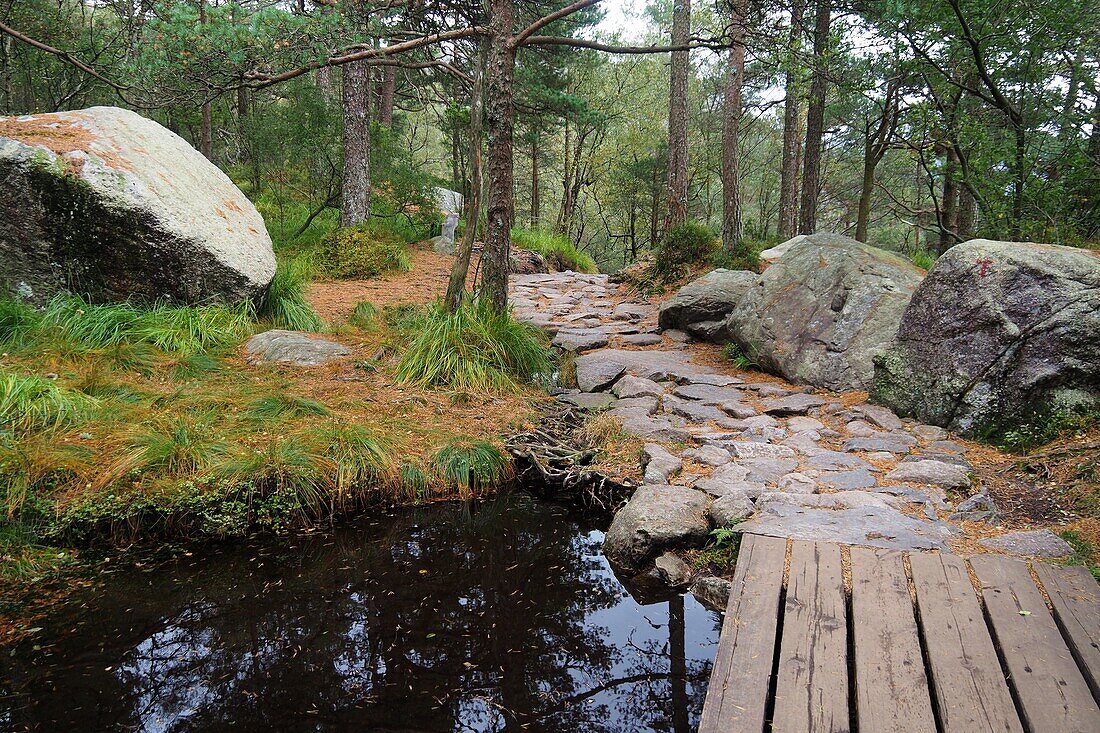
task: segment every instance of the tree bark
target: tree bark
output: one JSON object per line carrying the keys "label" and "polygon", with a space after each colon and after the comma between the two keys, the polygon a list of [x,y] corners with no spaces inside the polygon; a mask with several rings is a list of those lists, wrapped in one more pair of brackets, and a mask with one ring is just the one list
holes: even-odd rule
{"label": "tree bark", "polygon": [[976,210],[976,202],[972,192],[964,180],[964,185],[960,187],[957,220],[957,231],[960,241],[965,241],[973,236]]}
{"label": "tree bark", "polygon": [[657,157],[655,152],[650,184],[650,219],[649,246],[651,249],[656,247],[659,240],[659,229],[658,225],[660,214],[659,210],[660,198],[660,193],[658,181]]}
{"label": "tree bark", "polygon": [[812,234],[816,229],[824,128],[824,118],[826,102],[828,67],[827,60],[828,44],[831,22],[831,0],[817,0],[813,49],[813,69],[807,118],[799,224],[799,233]]}
{"label": "tree bark", "polygon": [[861,242],[867,242],[870,214],[877,163],[874,153],[874,144],[869,136],[865,143],[861,191],[858,206],[855,239]]}
{"label": "tree bark", "polygon": [[393,129],[393,115],[395,100],[396,78],[396,70],[394,66],[386,65],[382,67],[382,80],[380,85],[377,115],[378,122],[387,129]]}
{"label": "tree bark", "polygon": [[539,183],[538,142],[538,135],[532,135],[531,144],[531,175],[532,185],[531,198],[530,225],[533,230],[538,230],[540,223],[540,211],[541,205]]}
{"label": "tree bark", "polygon": [[512,0],[490,0],[489,44],[485,78],[485,102],[489,152],[487,165],[488,181],[487,224],[482,259],[483,282],[480,293],[496,310],[506,310],[510,238],[510,231],[514,221],[513,169],[514,91],[515,50],[510,43],[513,31],[514,8]]}
{"label": "tree bark", "polygon": [[723,209],[723,249],[729,256],[738,253],[743,245],[743,224],[742,201],[740,186],[740,128],[742,117],[742,90],[745,68],[745,45],[747,0],[731,0],[731,35],[724,104],[725,108],[722,145],[723,152],[722,171]]}
{"label": "tree bark", "polygon": [[456,258],[451,271],[445,302],[450,313],[455,313],[461,305],[465,290],[473,246],[477,230],[482,185],[482,120],[485,54],[483,48],[477,55],[473,76],[470,104],[469,192],[466,201],[466,228],[456,253]]}
{"label": "tree bark", "polygon": [[[212,149],[212,116],[211,105],[209,99],[204,99],[201,109],[200,143],[199,148],[200,152],[209,160],[213,160]],[[205,26],[208,22],[206,0],[199,0],[199,18],[200,24]]]}
{"label": "tree bark", "polygon": [[948,145],[945,154],[945,162],[938,245],[940,255],[958,241],[957,233],[958,227],[957,215],[959,190],[958,181],[958,171],[959,165],[958,156],[953,145]]}
{"label": "tree bark", "polygon": [[795,235],[798,207],[798,179],[801,136],[800,91],[798,68],[805,0],[791,0],[791,25],[788,45],[789,65],[786,73],[785,90],[783,144],[781,168],[780,201],[777,230],[781,239],[787,239]]}
{"label": "tree bark", "polygon": [[[668,208],[664,228],[666,236],[671,229],[687,221],[688,189],[688,125],[687,98],[690,56],[689,50],[671,52],[670,69],[668,198]],[[689,43],[691,30],[691,13],[690,0],[673,0],[673,19],[671,43],[674,47]]]}
{"label": "tree bark", "polygon": [[370,120],[369,116],[371,91],[370,66],[366,60],[358,60],[345,65],[343,71],[344,165],[341,204],[341,226],[352,226],[366,222],[370,215],[371,182],[370,177]]}

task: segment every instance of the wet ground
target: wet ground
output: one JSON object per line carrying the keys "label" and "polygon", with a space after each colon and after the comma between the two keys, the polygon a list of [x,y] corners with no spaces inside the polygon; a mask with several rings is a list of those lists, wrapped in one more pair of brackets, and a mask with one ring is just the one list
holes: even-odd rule
{"label": "wet ground", "polygon": [[78,597],[55,614],[31,640],[0,657],[0,731],[278,731],[479,732],[484,731],[687,732],[696,729],[717,638],[718,618],[688,595],[642,607],[623,589],[600,552],[603,522],[519,495],[471,506],[442,505],[361,520],[328,534],[219,546],[158,567],[117,573],[93,594]]}

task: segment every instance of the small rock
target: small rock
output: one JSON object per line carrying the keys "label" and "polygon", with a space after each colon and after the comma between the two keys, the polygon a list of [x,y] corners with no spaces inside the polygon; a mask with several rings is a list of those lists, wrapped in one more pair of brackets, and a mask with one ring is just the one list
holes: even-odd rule
{"label": "small rock", "polygon": [[839,491],[844,490],[853,490],[869,488],[876,486],[877,481],[867,468],[858,468],[853,470],[837,472],[827,472],[819,475],[819,481],[822,485],[829,486]]}
{"label": "small rock", "polygon": [[686,384],[707,385],[719,387],[725,387],[733,385],[740,385],[744,384],[744,380],[738,377],[718,374],[693,374],[691,375],[684,375],[682,382]]}
{"label": "small rock", "polygon": [[646,396],[659,397],[663,396],[665,390],[658,384],[652,380],[630,375],[625,375],[614,384],[612,391],[619,398],[629,398]]}
{"label": "small rock", "polygon": [[845,424],[845,429],[848,434],[855,437],[872,437],[878,435],[879,431],[874,428],[871,424],[862,420],[854,420]]}
{"label": "small rock", "polygon": [[652,440],[671,442],[683,442],[691,439],[691,433],[687,430],[683,426],[666,417],[652,417],[638,413],[633,413],[619,416],[623,431],[636,436]]}
{"label": "small rock", "polygon": [[730,493],[716,499],[711,505],[709,510],[711,519],[716,527],[729,527],[737,524],[753,514],[756,510],[753,503],[745,494],[735,493]]}
{"label": "small rock", "polygon": [[683,456],[702,464],[716,467],[724,465],[730,462],[731,458],[729,452],[715,445],[703,445],[701,447],[684,451]]}
{"label": "small rock", "polygon": [[578,358],[575,365],[577,384],[582,391],[589,392],[603,391],[613,384],[625,371],[625,365],[618,361],[598,358],[602,352],[596,352],[585,356],[593,358]]}
{"label": "small rock", "polygon": [[916,461],[899,463],[897,467],[885,476],[887,480],[936,486],[948,489],[969,487],[971,482],[969,477],[963,469],[955,465],[934,460],[918,460]]}
{"label": "small rock", "polygon": [[296,366],[316,366],[326,364],[351,353],[349,348],[341,344],[321,338],[315,338],[303,332],[274,329],[255,335],[248,340],[244,347],[250,362],[273,362],[290,364]]}
{"label": "small rock", "polygon": [[661,336],[657,334],[629,334],[622,337],[624,343],[636,346],[648,346],[660,344],[664,341]]}
{"label": "small rock", "polygon": [[851,438],[845,441],[842,446],[843,450],[847,452],[864,451],[884,451],[894,454],[907,454],[911,447],[917,443],[916,439],[911,436],[901,433],[891,433],[875,437],[861,437]]}
{"label": "small rock", "polygon": [[824,424],[820,421],[814,418],[805,416],[796,416],[788,419],[787,424],[788,429],[793,433],[800,433],[808,431],[817,431],[824,428]]}
{"label": "small rock", "polygon": [[691,593],[701,604],[712,610],[724,612],[728,605],[732,584],[729,580],[713,576],[706,576],[695,579],[691,587]]}
{"label": "small rock", "polygon": [[872,423],[886,430],[891,431],[900,430],[904,427],[900,418],[887,408],[876,405],[868,404],[864,404],[856,408]]}
{"label": "small rock", "polygon": [[980,544],[988,548],[1025,556],[1047,558],[1060,558],[1074,555],[1074,549],[1064,540],[1049,530],[1041,530],[1013,532],[996,537],[978,540]]}
{"label": "small rock", "polygon": [[910,428],[910,432],[922,439],[929,442],[944,440],[948,434],[946,430],[937,426],[921,424],[917,424]]}
{"label": "small rock", "polygon": [[751,442],[735,442],[730,443],[727,447],[732,455],[737,458],[792,458],[796,455],[793,449],[785,446]]}
{"label": "small rock", "polygon": [[757,411],[750,406],[738,401],[727,401],[718,404],[718,408],[733,417],[739,419],[744,419],[753,417],[758,415]]}
{"label": "small rock", "polygon": [[871,468],[869,464],[861,458],[850,454],[833,451],[827,451],[814,456],[809,457],[807,463],[812,467],[824,469],[844,469]]}
{"label": "small rock", "polygon": [[646,483],[653,484],[667,484],[670,477],[679,472],[683,466],[680,459],[669,452],[663,446],[656,444],[646,444],[643,449],[642,466]]}
{"label": "small rock", "polygon": [[814,493],[816,489],[816,482],[811,478],[801,473],[794,472],[787,474],[781,478],[778,483],[778,490],[785,493],[808,494]]}
{"label": "small rock", "polygon": [[646,485],[638,489],[627,504],[616,514],[605,536],[604,545],[605,554],[612,564],[621,567],[639,569],[651,558],[668,549],[697,547],[703,545],[709,536],[710,527],[706,509],[708,500],[705,493],[688,488],[664,485]]}
{"label": "small rock", "polygon": [[571,352],[579,353],[603,347],[608,344],[608,336],[606,332],[598,329],[587,329],[579,331],[562,329],[558,331],[552,342],[552,346]]}
{"label": "small rock", "polygon": [[682,416],[694,422],[705,422],[724,419],[726,415],[716,407],[699,403],[695,401],[681,399],[672,395],[666,395],[662,401],[662,406],[665,411]]}
{"label": "small rock", "polygon": [[582,409],[591,410],[599,410],[607,408],[615,404],[616,400],[610,394],[603,392],[589,393],[568,394],[560,396],[559,400],[572,404]]}
{"label": "small rock", "polygon": [[804,393],[798,393],[784,397],[766,400],[763,405],[764,412],[775,415],[796,415],[805,414],[809,409],[825,405],[825,400],[818,396]]}
{"label": "small rock", "polygon": [[693,570],[684,560],[674,553],[666,552],[659,556],[655,561],[655,567],[667,584],[673,588],[682,588],[690,584],[693,574]]}
{"label": "small rock", "polygon": [[798,453],[804,456],[813,456],[826,452],[826,449],[820,447],[815,440],[820,437],[816,432],[810,431],[794,435],[782,441],[782,445],[793,448]]}
{"label": "small rock", "polygon": [[616,416],[638,415],[639,414],[645,416],[654,414],[657,410],[659,405],[657,398],[647,396],[645,397],[635,397],[620,399],[616,402],[614,408],[609,413]]}
{"label": "small rock", "polygon": [[748,470],[746,481],[756,483],[762,483],[768,485],[775,485],[781,477],[797,469],[799,464],[796,458],[752,458],[740,460],[740,464]]}

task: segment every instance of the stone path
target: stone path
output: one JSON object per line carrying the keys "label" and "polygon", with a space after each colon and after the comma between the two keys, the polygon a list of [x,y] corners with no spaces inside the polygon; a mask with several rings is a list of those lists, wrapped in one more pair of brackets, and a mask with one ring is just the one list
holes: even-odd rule
{"label": "stone path", "polygon": [[[631,564],[642,555],[649,559],[663,548],[642,546],[652,533],[643,525],[656,515],[643,504],[656,500],[666,514],[682,503],[685,517],[704,500],[705,512],[691,531],[735,523],[745,533],[907,550],[948,549],[948,541],[960,535],[958,520],[996,521],[995,508],[986,496],[972,493],[967,449],[940,428],[903,419],[852,394],[842,395],[795,386],[766,375],[715,368],[692,360],[694,350],[684,333],[657,330],[657,306],[629,300],[626,291],[603,275],[564,273],[513,276],[511,296],[516,317],[551,332],[554,346],[575,353],[577,387],[559,398],[588,409],[605,409],[620,420],[625,430],[646,440],[643,471],[647,487],[677,486],[688,491],[639,490],[631,501],[634,510],[620,513],[608,534],[608,555]],[[1041,539],[1048,554],[1070,554],[1070,547],[1047,531]]]}

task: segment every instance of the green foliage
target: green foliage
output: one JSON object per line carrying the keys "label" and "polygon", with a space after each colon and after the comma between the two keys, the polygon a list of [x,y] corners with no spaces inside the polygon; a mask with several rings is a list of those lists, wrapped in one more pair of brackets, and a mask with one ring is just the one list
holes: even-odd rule
{"label": "green foliage", "polygon": [[1048,443],[1066,434],[1083,431],[1100,422],[1100,409],[1065,409],[1056,411],[1040,419],[1012,428],[1002,433],[994,429],[990,429],[987,439],[1003,448],[1019,452],[1024,452]]}
{"label": "green foliage", "polygon": [[112,478],[133,472],[140,473],[156,471],[178,476],[188,475],[204,470],[228,453],[230,445],[215,437],[212,420],[208,416],[197,419],[181,414],[135,430],[129,437],[120,457],[106,476]]}
{"label": "green foliage", "polygon": [[738,344],[731,342],[725,345],[722,350],[724,356],[732,362],[735,367],[744,370],[758,369],[759,365],[753,358],[745,353]]}
{"label": "green foliage", "polygon": [[551,372],[551,364],[545,336],[537,328],[516,321],[509,313],[497,311],[487,302],[465,301],[454,315],[439,303],[433,304],[416,324],[413,339],[398,365],[397,376],[400,381],[424,387],[441,387],[474,392],[514,390],[519,382],[529,382]]}
{"label": "green foliage", "polygon": [[282,419],[293,419],[312,416],[329,416],[329,410],[321,403],[311,399],[287,394],[280,393],[259,398],[253,402],[249,406],[245,414],[248,419],[256,421],[270,421]]}
{"label": "green foliage", "polygon": [[760,253],[765,247],[759,242],[745,240],[737,251],[731,254],[723,249],[716,252],[711,259],[711,263],[717,268],[723,268],[731,270],[745,270],[755,272],[760,272]]}
{"label": "green foliage", "polygon": [[365,330],[374,330],[378,327],[377,318],[378,312],[376,307],[367,300],[357,303],[349,319],[350,324]]}
{"label": "green foliage", "polygon": [[681,277],[691,267],[709,262],[718,253],[720,242],[717,236],[705,225],[695,222],[688,222],[670,230],[668,235],[661,243],[656,253],[654,268],[661,275],[671,279]]}
{"label": "green foliage", "polygon": [[310,278],[310,265],[303,257],[289,260],[283,260],[278,263],[276,272],[258,314],[262,318],[269,319],[274,327],[292,330],[315,332],[325,330],[325,324],[306,299],[305,290]]}
{"label": "green foliage", "polygon": [[222,371],[225,367],[223,362],[207,354],[194,354],[182,358],[176,361],[171,368],[171,375],[174,380],[181,381],[187,381],[196,379],[214,372]]}
{"label": "green foliage", "polygon": [[332,461],[334,469],[334,484],[341,494],[356,488],[363,488],[379,483],[387,478],[392,468],[391,446],[388,440],[364,427],[357,425],[334,424],[312,433],[311,439],[323,446],[322,452]]}
{"label": "green foliage", "polygon": [[40,328],[41,316],[29,305],[23,302],[7,296],[0,296],[0,344],[23,346]]}
{"label": "green foliage", "polygon": [[143,307],[131,303],[91,304],[76,295],[57,295],[49,302],[41,319],[39,331],[59,338],[71,348],[79,350],[107,349],[124,344],[148,344],[170,354],[185,355],[229,348],[237,344],[252,332],[251,310],[247,304],[231,307],[217,305],[201,306],[175,306],[164,304]]}
{"label": "green foliage", "polygon": [[510,467],[510,460],[501,450],[489,442],[463,438],[457,438],[441,448],[432,458],[433,467],[438,475],[450,485],[456,486],[463,491],[476,491],[490,487],[504,478]]}
{"label": "green foliage", "polygon": [[1092,561],[1096,556],[1096,548],[1079,532],[1071,530],[1065,530],[1058,533],[1073,549],[1074,555],[1068,564],[1083,565],[1088,568],[1093,577],[1100,581],[1100,567]]}
{"label": "green foliage", "polygon": [[935,253],[922,249],[913,249],[908,254],[909,259],[917,266],[925,270],[930,270],[936,262],[937,256]]}
{"label": "green foliage", "polygon": [[49,428],[71,424],[98,404],[97,400],[85,394],[58,387],[54,381],[34,376],[24,376],[0,369],[0,425],[22,429]]}
{"label": "green foliage", "polygon": [[411,260],[406,243],[395,235],[377,226],[367,224],[338,230],[328,235],[322,242],[315,255],[314,263],[320,273],[335,279],[360,278],[372,278],[395,271],[408,271],[411,267]]}
{"label": "green foliage", "polygon": [[560,271],[570,270],[586,273],[594,273],[598,271],[597,265],[591,256],[578,250],[574,244],[564,237],[541,231],[536,231],[513,227],[511,231],[511,241],[514,246],[535,252],[541,255],[553,269]]}
{"label": "green foliage", "polygon": [[737,531],[735,526],[714,528],[711,532],[712,541],[705,547],[693,553],[690,557],[692,564],[697,571],[727,573],[735,567],[741,538],[741,533]]}

